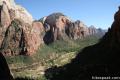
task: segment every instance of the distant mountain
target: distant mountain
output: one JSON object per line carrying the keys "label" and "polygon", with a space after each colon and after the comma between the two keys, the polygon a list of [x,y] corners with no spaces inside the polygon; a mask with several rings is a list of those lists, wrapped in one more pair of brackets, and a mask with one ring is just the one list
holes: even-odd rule
{"label": "distant mountain", "polygon": [[107,30],[99,28],[97,30],[97,34],[96,35],[102,38],[105,34],[107,31]]}
{"label": "distant mountain", "polygon": [[64,39],[67,37],[69,37],[69,38],[74,40],[79,39],[92,35],[99,34],[99,36],[103,36],[105,34],[104,30],[100,29],[96,29],[94,26],[88,27],[81,21],[80,20],[72,21],[69,17],[64,15],[65,14],[59,13],[55,13],[51,14],[47,16],[40,19],[40,20],[43,24],[46,32],[46,34],[44,38],[45,43],[48,44],[53,42],[57,40]]}
{"label": "distant mountain", "polygon": [[105,30],[101,28],[96,28],[92,25],[89,27],[88,27],[91,35],[95,35],[101,38],[102,37],[104,36],[107,31],[108,30]]}

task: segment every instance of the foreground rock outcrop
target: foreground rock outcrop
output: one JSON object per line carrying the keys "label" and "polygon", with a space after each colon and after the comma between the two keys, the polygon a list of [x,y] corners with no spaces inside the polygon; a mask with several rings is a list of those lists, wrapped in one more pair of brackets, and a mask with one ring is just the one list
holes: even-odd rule
{"label": "foreground rock outcrop", "polygon": [[44,30],[42,29],[44,28],[42,23],[37,21],[33,21],[33,19],[31,15],[27,12],[27,10],[19,5],[18,5],[13,1],[15,0],[0,0],[0,42],[1,52],[5,55],[21,55],[19,54],[26,55],[31,55],[35,53],[43,42],[41,34]]}
{"label": "foreground rock outcrop", "polygon": [[[53,67],[49,69],[46,70],[46,74],[45,75],[48,79],[53,80],[89,80],[93,79],[94,80],[99,78],[100,80],[102,78],[106,79],[106,77],[109,77],[110,80],[115,79],[115,77],[120,75],[120,71],[119,67],[120,61],[120,43],[120,7],[117,13],[116,11],[116,13],[114,17],[114,21],[111,27],[108,31],[103,37],[100,41],[100,42],[92,46],[87,47],[82,50],[76,57],[76,58],[71,61],[72,62],[68,64],[60,67]],[[116,79],[118,79],[117,77]]]}
{"label": "foreground rock outcrop", "polygon": [[13,78],[11,74],[7,63],[2,53],[0,53],[0,80],[13,80]]}

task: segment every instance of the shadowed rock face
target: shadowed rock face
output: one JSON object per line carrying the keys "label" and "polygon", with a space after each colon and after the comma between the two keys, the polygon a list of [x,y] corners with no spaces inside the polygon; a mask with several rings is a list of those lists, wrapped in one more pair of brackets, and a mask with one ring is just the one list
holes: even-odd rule
{"label": "shadowed rock face", "polygon": [[120,42],[120,7],[119,10],[115,13],[114,17],[114,21],[111,28],[108,29],[108,31],[104,37],[102,38],[101,43],[105,43],[105,46],[112,48],[112,47],[118,49],[119,49],[120,45],[119,46]]}
{"label": "shadowed rock face", "polygon": [[10,71],[8,67],[7,63],[3,55],[2,54],[1,52],[0,55],[0,80],[13,80],[13,78],[10,73]]}
{"label": "shadowed rock face", "polygon": [[1,46],[2,52],[4,55],[10,55],[8,56],[13,55],[17,55],[21,53],[21,52],[25,52],[24,49],[26,46],[25,41],[25,37],[22,27],[22,23],[18,20],[14,20],[14,22],[13,20],[11,24],[6,31],[4,39]]}
{"label": "shadowed rock face", "polygon": [[71,61],[72,62],[68,64],[60,67],[53,67],[49,69],[46,70],[46,74],[45,75],[48,79],[53,80],[90,80],[96,76],[98,77],[100,76],[104,77],[109,76],[114,76],[112,77],[118,76],[120,75],[120,71],[119,67],[120,61],[120,29],[120,8],[118,12],[117,11],[114,17],[114,21],[111,27],[105,35],[100,41],[100,42],[92,46],[87,47],[82,50],[76,57],[76,58]]}

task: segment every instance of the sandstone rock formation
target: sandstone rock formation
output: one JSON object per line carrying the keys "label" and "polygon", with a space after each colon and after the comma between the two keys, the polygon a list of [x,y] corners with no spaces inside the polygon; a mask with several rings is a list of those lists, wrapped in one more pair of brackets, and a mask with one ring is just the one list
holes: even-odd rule
{"label": "sandstone rock formation", "polygon": [[[91,34],[88,33],[88,27],[82,22],[78,20],[76,21],[71,23],[71,24],[67,29],[66,27],[66,32],[67,34],[70,38],[75,40],[76,39],[80,39],[85,37]],[[95,34],[95,33],[94,32],[94,34]]]}
{"label": "sandstone rock formation", "polygon": [[92,24],[88,29],[88,31],[90,35],[95,35],[93,34],[97,33],[97,30]]}
{"label": "sandstone rock formation", "polygon": [[23,30],[25,33],[25,38],[27,45],[28,56],[29,55],[31,55],[37,51],[41,44],[43,44],[43,37],[42,33],[45,32],[43,30],[43,26],[41,22],[33,22],[31,28],[32,26],[31,30],[27,30],[30,29],[29,25],[27,29],[26,30],[26,25]]}
{"label": "sandstone rock formation", "polygon": [[31,24],[33,20],[32,16],[27,12],[27,10],[19,5],[17,5],[16,8],[15,13],[15,17],[16,19],[20,19],[24,21],[26,23],[27,23]]}
{"label": "sandstone rock formation", "polygon": [[[14,1],[15,0],[0,0],[0,6],[5,5],[7,8],[9,12],[8,14],[7,12],[7,16],[9,13],[9,17],[10,16],[12,20],[15,19],[20,19],[24,21],[26,23],[27,23],[31,24],[33,20],[32,16],[30,14],[26,9],[21,6],[16,4]],[[5,10],[5,9],[4,8],[4,10]]]}
{"label": "sandstone rock formation", "polygon": [[[2,2],[4,3],[0,5],[0,46],[1,46],[5,33],[6,29],[7,29],[11,22],[8,8],[7,4],[4,2]],[[0,1],[0,3],[1,3],[1,2]]]}
{"label": "sandstone rock formation", "polygon": [[[45,43],[49,44],[50,43],[56,41],[54,40],[64,39],[65,37],[69,37],[70,39],[74,39],[74,40],[83,38],[88,36],[97,34],[99,31],[93,26],[87,27],[83,22],[79,20],[75,21],[73,21],[68,17],[61,13],[54,13],[46,17],[41,18],[40,21],[43,23],[45,31],[46,31],[46,34],[44,38]],[[103,35],[105,34],[100,34]]]}
{"label": "sandstone rock formation", "polygon": [[[70,23],[69,27],[66,28],[66,33],[70,38],[75,40],[75,39],[81,39],[81,38],[84,38],[91,35],[99,34],[98,33],[102,35],[104,35],[105,32],[101,29],[101,33],[100,32],[99,29],[96,29],[94,26],[87,27],[82,21],[79,21],[79,20],[76,21],[75,22]],[[103,32],[102,31],[103,31]],[[102,34],[103,33],[103,34]]]}
{"label": "sandstone rock formation", "polygon": [[39,20],[42,24],[44,24],[47,17],[47,16],[43,17]]}
{"label": "sandstone rock formation", "polygon": [[41,34],[43,29],[43,27],[42,23],[38,22],[33,22],[33,24],[31,25],[27,24],[22,21],[18,20],[16,20],[16,19],[12,21],[11,24],[6,31],[4,39],[1,46],[2,52],[5,55],[21,55],[19,54],[26,55],[31,55],[37,51],[40,46],[40,44],[44,43],[43,42]]}
{"label": "sandstone rock formation", "polygon": [[43,25],[42,23],[37,21],[35,22],[32,17],[24,8],[19,5],[15,4],[14,0],[0,0],[0,42],[1,52],[5,55],[21,55],[19,54],[27,55],[31,55],[35,53],[39,47],[43,42],[43,38],[41,34],[43,33],[44,29]]}
{"label": "sandstone rock formation", "polygon": [[9,9],[11,8],[15,8],[15,4],[16,5],[14,1],[15,0],[0,0],[0,5],[2,5],[4,1],[6,3]]}
{"label": "sandstone rock formation", "polygon": [[[61,13],[54,13],[48,16],[47,17],[45,21],[44,26],[48,28],[50,27],[50,30],[48,30],[46,35],[44,39],[45,43],[50,44],[48,43],[61,39],[65,38],[63,36],[65,32],[65,27],[69,25],[70,21],[66,16]],[[50,36],[47,36],[48,35]]]}
{"label": "sandstone rock formation", "polygon": [[7,6],[6,2],[3,2],[2,7],[1,5],[0,18],[1,26],[5,27],[5,28],[9,26],[11,22],[9,12],[8,6]]}
{"label": "sandstone rock formation", "polygon": [[[22,54],[27,55],[31,55],[36,52],[40,45],[41,44],[43,44],[43,39],[45,43],[48,44],[57,40],[63,39],[67,39],[70,40],[67,38],[76,39],[80,39],[85,37],[89,35],[92,35],[96,33],[96,29],[94,28],[88,28],[83,22],[79,21],[80,20],[74,22],[68,17],[61,13],[55,13],[48,15],[50,16],[43,17],[40,21],[33,21],[33,20],[32,16],[28,13],[26,9],[15,3],[14,0],[0,0],[0,47],[4,55],[17,55]],[[45,36],[44,34],[45,31]]]}
{"label": "sandstone rock formation", "polygon": [[20,53],[20,50],[24,50],[21,48],[25,47],[24,36],[23,29],[22,31],[22,26],[21,22],[20,22],[16,20],[15,20],[13,21],[12,21],[11,25],[7,28],[4,39],[1,46],[1,49],[3,49],[2,53],[6,55],[16,55]]}

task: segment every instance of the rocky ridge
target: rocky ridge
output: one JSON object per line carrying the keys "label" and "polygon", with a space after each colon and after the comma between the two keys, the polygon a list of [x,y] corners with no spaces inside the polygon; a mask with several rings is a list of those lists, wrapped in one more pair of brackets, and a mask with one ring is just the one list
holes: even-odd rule
{"label": "rocky ridge", "polygon": [[[44,38],[45,43],[46,43],[48,44],[57,40],[64,39],[67,37],[69,37],[69,38],[74,40],[83,38],[88,36],[97,34],[99,33],[99,29],[97,29],[93,26],[88,27],[88,26],[83,23],[83,22],[79,20],[75,21],[73,21],[67,16],[59,12],[58,13],[54,13],[47,16],[48,17],[43,17],[43,18],[39,20],[43,23],[46,33],[46,34]],[[103,32],[103,36],[105,34],[104,30]],[[101,32],[102,34],[102,31]]]}
{"label": "rocky ridge", "polygon": [[97,33],[97,29],[92,27],[88,27],[82,22],[78,20],[76,21],[72,21],[70,18],[63,14],[58,12],[59,13],[54,13],[47,16],[42,19],[40,20],[42,21],[34,21],[31,14],[24,8],[21,6],[15,3],[14,0],[0,0],[0,42],[1,52],[5,55],[26,55],[31,55],[35,53],[38,49],[40,45],[44,43],[49,44],[57,40],[61,40],[68,39],[66,40],[73,39],[73,40],[80,39],[86,37],[90,35],[93,35]]}

